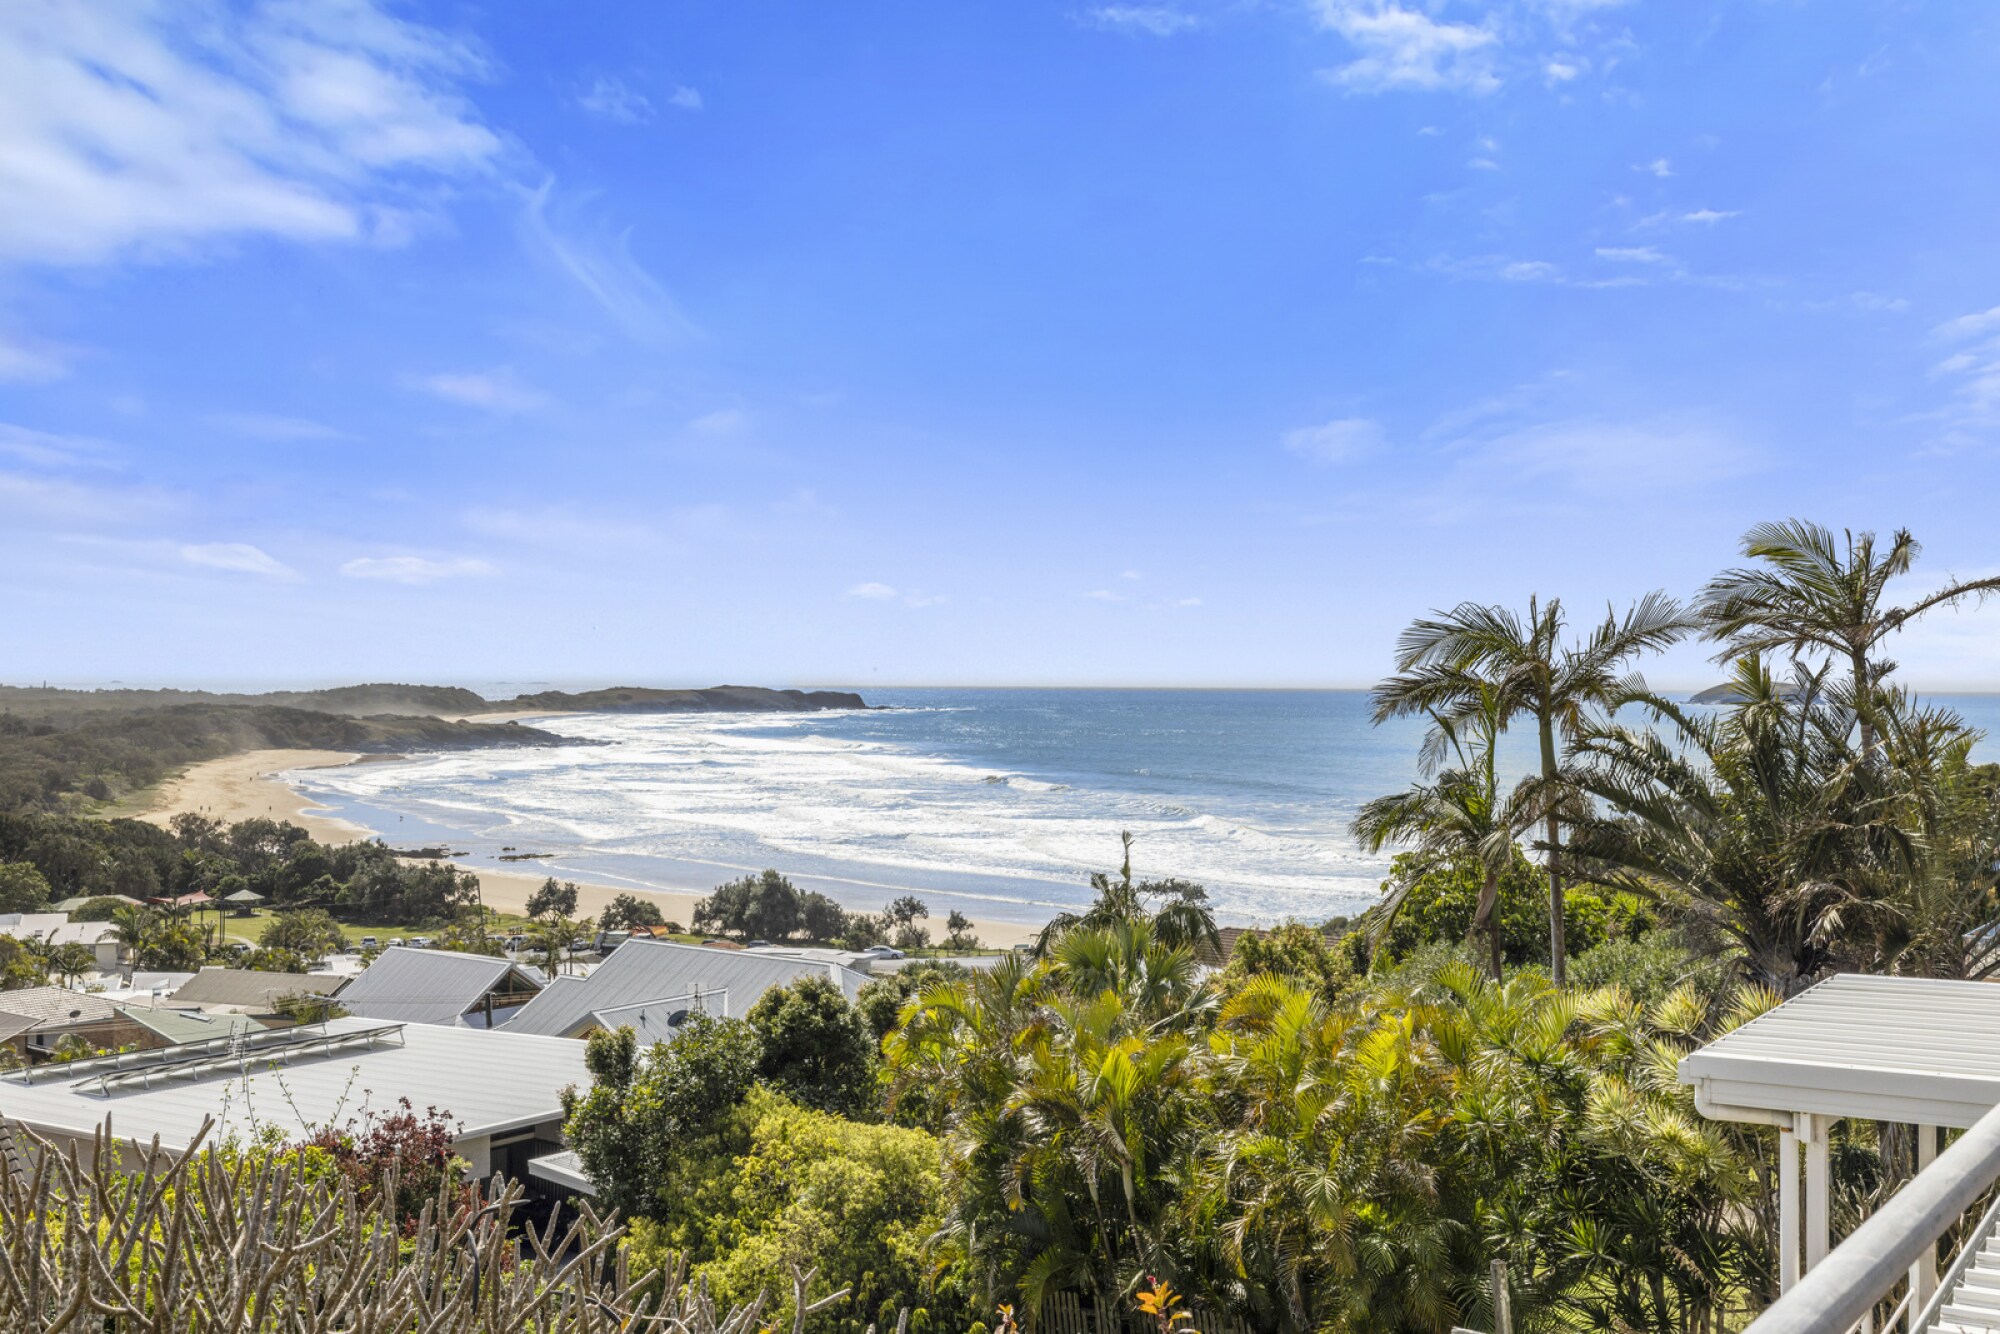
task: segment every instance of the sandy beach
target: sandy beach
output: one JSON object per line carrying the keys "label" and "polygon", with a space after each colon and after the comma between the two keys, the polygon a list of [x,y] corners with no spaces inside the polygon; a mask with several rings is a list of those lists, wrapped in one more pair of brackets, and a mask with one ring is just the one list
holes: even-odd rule
{"label": "sandy beach", "polygon": [[[341,843],[378,837],[378,832],[336,817],[281,779],[284,772],[378,761],[384,757],[318,750],[269,749],[246,752],[200,763],[160,785],[149,808],[137,817],[163,826],[182,811],[194,811],[229,823],[259,817],[290,821],[306,829],[318,842]],[[677,891],[579,882],[579,915],[595,917],[619,893],[638,893],[656,901],[667,920],[690,924],[696,902],[706,891]],[[524,913],[529,896],[548,878],[544,872],[507,870],[456,863],[479,876],[484,903],[499,912]],[[1021,924],[974,919],[975,933],[983,944],[1005,947],[1032,940],[1038,928]],[[946,930],[943,919],[927,919],[934,938],[941,939]]]}

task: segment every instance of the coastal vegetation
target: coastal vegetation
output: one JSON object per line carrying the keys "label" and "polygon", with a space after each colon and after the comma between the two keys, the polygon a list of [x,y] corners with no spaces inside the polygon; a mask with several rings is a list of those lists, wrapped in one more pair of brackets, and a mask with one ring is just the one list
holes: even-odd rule
{"label": "coastal vegetation", "polygon": [[775,712],[866,708],[860,695],[728,686],[697,691],[626,687],[577,693],[552,691],[492,701],[462,687],[374,684],[319,690],[239,694],[175,690],[80,690],[0,686],[0,812],[91,812],[144,790],[194,763],[255,749],[311,749],[381,754],[418,750],[565,744],[563,737],[514,721],[482,721],[481,714],[593,712]]}
{"label": "coastal vegetation", "polygon": [[[852,1331],[905,1318],[911,1331],[1037,1328],[1061,1310],[1144,1317],[1177,1294],[1194,1327],[1310,1332],[1492,1329],[1500,1278],[1516,1329],[1715,1334],[1740,1327],[1776,1292],[1776,1132],[1701,1118],[1675,1072],[1680,1057],[1840,969],[1970,979],[2000,973],[2000,767],[1974,762],[1975,731],[1900,688],[1888,655],[1895,628],[1932,608],[1978,599],[1981,584],[1896,604],[1918,546],[1791,524],[1754,529],[1733,569],[1684,605],[1657,592],[1582,625],[1555,599],[1530,599],[1524,612],[1467,603],[1417,620],[1374,699],[1377,717],[1422,721],[1415,782],[1362,808],[1356,836],[1395,855],[1379,903],[1353,920],[1290,924],[1226,941],[1198,884],[1135,877],[1129,838],[1120,870],[1092,877],[1092,903],[980,970],[930,962],[869,982],[855,1002],[818,979],[769,992],[742,1018],[691,1017],[674,1041],[643,1047],[629,1028],[589,1039],[589,1084],[566,1097],[566,1134],[604,1207],[631,1223],[620,1254],[635,1275],[660,1267],[731,1303],[769,1299],[771,1317]],[[375,844],[328,850],[284,826],[180,823],[172,831],[35,813],[0,817],[0,861],[32,866],[52,895],[242,881],[297,911],[474,910],[450,866],[409,867]],[[911,939],[925,908],[912,897],[879,914],[848,914],[772,871],[721,885],[698,909],[696,927],[748,939]],[[1834,1135],[1835,1229],[1849,1225],[1916,1168],[1910,1138],[1850,1120]],[[1638,672],[1647,655],[1680,640],[1708,641],[1730,680],[1709,706],[1654,692]],[[1535,761],[1519,781],[1503,781],[1498,747],[1516,731],[1533,738]],[[567,931],[563,885],[550,882],[546,919]]]}

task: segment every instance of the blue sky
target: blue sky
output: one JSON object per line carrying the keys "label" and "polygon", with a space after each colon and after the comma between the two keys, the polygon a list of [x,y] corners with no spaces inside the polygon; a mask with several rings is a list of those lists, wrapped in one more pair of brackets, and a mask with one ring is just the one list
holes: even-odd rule
{"label": "blue sky", "polygon": [[[1384,671],[1396,629],[1431,605],[1558,595],[1581,610],[1657,587],[1690,591],[1767,517],[1918,532],[1929,577],[2000,569],[1989,521],[2000,433],[2000,10],[1978,3],[1307,0],[1159,5],[674,3],[130,5],[19,1],[0,11],[0,677],[74,682],[507,681],[1365,684]],[[1898,654],[1913,682],[1992,688],[2000,658],[2000,608],[1911,633]],[[1692,648],[1654,669],[1669,684],[1713,678]]]}

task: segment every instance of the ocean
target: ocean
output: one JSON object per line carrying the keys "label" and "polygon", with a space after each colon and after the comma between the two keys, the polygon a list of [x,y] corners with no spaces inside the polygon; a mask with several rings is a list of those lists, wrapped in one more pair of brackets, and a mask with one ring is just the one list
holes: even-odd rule
{"label": "ocean", "polygon": [[[1117,870],[1121,830],[1134,833],[1134,871],[1143,878],[1184,877],[1206,885],[1220,923],[1256,924],[1354,913],[1374,900],[1390,859],[1362,851],[1346,831],[1360,804],[1414,780],[1420,724],[1369,725],[1367,694],[1353,691],[975,689],[866,689],[870,711],[801,714],[557,715],[533,724],[595,745],[430,754],[293,775],[296,784],[339,815],[380,831],[393,846],[448,845],[466,861],[657,890],[704,891],[738,874],[773,867],[858,909],[914,892],[936,913],[1031,923],[1090,901],[1089,872]],[[2000,695],[1936,696],[2000,737]],[[1517,732],[1503,748],[1504,767],[1518,775],[1533,761],[1528,734]],[[545,854],[532,861],[501,863],[506,853]],[[1986,744],[1980,758],[2000,758],[2000,746]]]}

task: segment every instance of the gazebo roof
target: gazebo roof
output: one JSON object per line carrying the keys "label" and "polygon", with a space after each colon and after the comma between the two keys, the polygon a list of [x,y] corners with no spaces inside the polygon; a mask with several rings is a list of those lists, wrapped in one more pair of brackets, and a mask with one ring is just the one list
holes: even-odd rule
{"label": "gazebo roof", "polygon": [[1706,1114],[1732,1120],[1731,1111],[1803,1113],[1966,1128],[2000,1103],[2000,984],[1848,974],[1832,977],[1682,1059],[1678,1068],[1681,1082],[1694,1085]]}
{"label": "gazebo roof", "polygon": [[224,901],[232,903],[255,903],[264,901],[265,896],[248,889],[243,889],[225,896]]}

